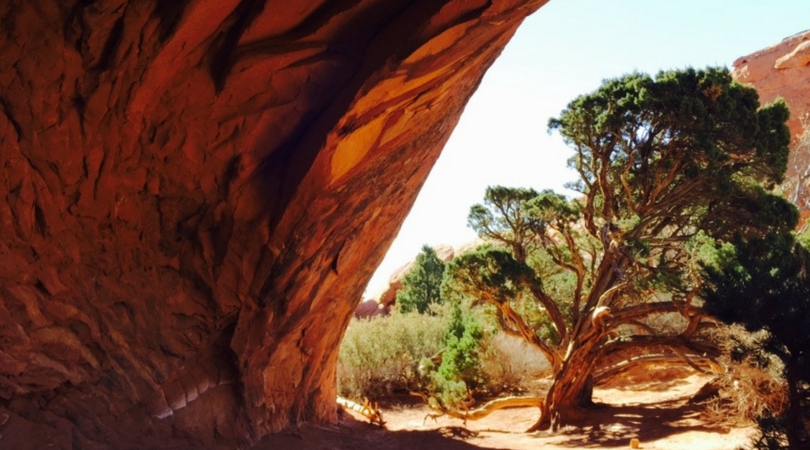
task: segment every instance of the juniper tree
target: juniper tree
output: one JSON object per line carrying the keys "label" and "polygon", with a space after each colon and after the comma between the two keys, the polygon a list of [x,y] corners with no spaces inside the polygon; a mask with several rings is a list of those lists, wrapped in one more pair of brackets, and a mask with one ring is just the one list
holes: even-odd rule
{"label": "juniper tree", "polygon": [[[781,215],[795,213],[789,204],[765,190],[782,181],[788,154],[787,108],[781,101],[761,108],[756,91],[733,81],[726,69],[686,70],[659,73],[656,77],[637,73],[606,81],[597,91],[579,97],[548,124],[574,152],[568,163],[580,177],[569,186],[579,193],[573,200],[552,192],[498,187],[488,189],[483,204],[472,207],[469,222],[480,236],[497,244],[457,258],[449,267],[448,282],[457,290],[492,305],[505,332],[523,337],[549,359],[555,375],[535,428],[555,427],[578,418],[590,404],[593,380],[645,362],[680,361],[696,367],[716,350],[703,331],[712,325],[698,305],[699,284],[694,253],[700,239],[729,239],[734,235],[751,235],[785,229]],[[655,327],[652,320],[665,314],[681,317],[674,328]]]}
{"label": "juniper tree", "polygon": [[397,293],[396,302],[402,312],[407,313],[415,310],[421,314],[426,313],[430,304],[441,302],[441,286],[445,270],[445,263],[439,258],[434,249],[425,244],[417,256],[412,267],[402,280],[403,288]]}

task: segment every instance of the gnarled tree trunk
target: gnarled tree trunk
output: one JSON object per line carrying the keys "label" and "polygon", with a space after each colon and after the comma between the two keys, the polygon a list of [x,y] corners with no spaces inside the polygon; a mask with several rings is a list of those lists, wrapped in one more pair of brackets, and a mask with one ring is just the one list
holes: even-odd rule
{"label": "gnarled tree trunk", "polygon": [[571,349],[565,357],[560,369],[555,372],[553,381],[547,393],[538,421],[531,427],[530,431],[546,429],[558,430],[561,426],[579,422],[584,418],[588,408],[594,406],[592,396],[594,380],[593,373],[596,364],[599,347],[604,342],[604,334],[598,329],[594,329],[586,324],[586,319],[581,319],[581,323],[575,330],[587,330],[572,337]]}
{"label": "gnarled tree trunk", "polygon": [[196,443],[210,448],[256,438],[296,423],[335,421],[335,363],[339,341],[364,286],[396,232],[472,92],[522,20],[545,1],[409,1],[285,2],[270,0],[87,1],[9,0],[0,4],[0,237],[0,413],[10,415],[0,432],[36,448],[156,448]]}

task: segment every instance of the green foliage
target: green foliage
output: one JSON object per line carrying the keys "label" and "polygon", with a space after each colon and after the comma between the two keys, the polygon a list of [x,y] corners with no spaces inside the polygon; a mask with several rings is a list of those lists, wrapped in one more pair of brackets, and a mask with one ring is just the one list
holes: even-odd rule
{"label": "green foliage", "polygon": [[[717,247],[717,256],[704,266],[708,283],[704,294],[707,310],[724,321],[743,324],[749,330],[767,329],[770,334],[769,350],[789,359],[791,353],[800,354],[810,348],[810,278],[807,271],[810,260],[810,252],[796,242],[791,234],[781,233],[737,242],[734,246],[726,243]],[[810,360],[805,371],[810,381]]]}
{"label": "green foliage", "polygon": [[581,217],[581,209],[578,204],[570,202],[563,196],[546,189],[540,193],[531,189],[513,188],[496,186],[488,187],[485,194],[484,203],[472,206],[467,222],[481,237],[507,246],[519,263],[523,263],[535,247],[537,238],[545,235],[550,226],[564,226],[575,222]]}
{"label": "green foliage", "polygon": [[589,221],[598,219],[619,223],[631,219],[638,225],[625,229],[629,238],[653,238],[648,231],[670,224],[689,230],[702,229],[714,236],[725,236],[730,228],[758,230],[757,220],[768,218],[780,202],[778,198],[765,198],[762,190],[755,187],[758,182],[770,186],[781,181],[786,167],[790,135],[785,123],[789,113],[784,103],[779,102],[760,108],[756,91],[733,81],[725,69],[689,70],[664,72],[653,78],[639,73],[608,81],[598,91],[575,99],[559,117],[548,122],[550,129],[557,131],[576,152],[568,163],[581,175],[574,187],[586,195],[589,226],[600,225]]}
{"label": "green foliage", "polygon": [[803,423],[810,417],[810,353],[810,274],[810,252],[789,233],[772,233],[763,237],[736,240],[735,245],[717,245],[715,255],[710,255],[703,267],[707,282],[703,292],[706,310],[725,322],[741,324],[750,330],[767,330],[767,336],[753,352],[757,356],[766,353],[774,354],[783,361],[789,392],[789,404],[782,416],[765,417],[761,422],[762,435],[758,445],[779,442],[781,432],[785,433],[793,446],[809,444]]}
{"label": "green foliage", "polygon": [[535,375],[547,366],[536,353],[526,351],[525,347],[515,346],[515,342],[499,338],[494,348],[489,344],[494,335],[488,329],[482,311],[457,302],[430,306],[433,314],[405,314],[395,311],[390,316],[364,320],[352,320],[340,348],[338,366],[338,388],[341,395],[353,399],[389,397],[395,394],[410,391],[422,392],[445,405],[457,406],[471,395],[482,393],[516,392],[522,389],[525,375]]}
{"label": "green foliage", "polygon": [[[480,304],[499,304],[507,301],[523,317],[527,324],[540,339],[555,342],[560,338],[547,314],[538,307],[531,294],[530,287],[542,290],[543,284],[530,264],[517,261],[509,250],[486,245],[458,256],[448,265],[443,292],[451,292],[460,298]],[[570,274],[559,271],[548,277],[554,281],[561,281],[560,285],[552,282],[552,292],[558,289],[570,291],[570,280],[564,280]],[[540,250],[530,255],[532,259],[544,258]],[[501,323],[502,328],[509,329],[508,323]],[[562,284],[567,281],[569,285]]]}
{"label": "green foliage", "polygon": [[390,316],[367,320],[353,320],[348,327],[339,351],[338,372],[338,386],[340,394],[353,399],[372,398],[391,395],[394,391],[421,390],[427,388],[427,381],[419,372],[419,362],[439,352],[444,346],[447,318],[441,315],[403,314],[394,311]]}
{"label": "green foliage", "polygon": [[525,281],[534,278],[534,272],[524,263],[518,262],[508,250],[485,245],[479,248],[456,257],[449,265],[445,282],[444,291],[460,294],[471,293],[477,295],[483,295],[487,300],[490,296],[494,302],[499,299],[516,297],[523,286]]}
{"label": "green foliage", "polygon": [[483,351],[486,335],[479,321],[468,308],[462,308],[460,302],[453,302],[445,336],[445,345],[440,365],[436,370],[430,372],[431,382],[429,388],[430,395],[443,405],[457,407],[470,398],[478,386],[484,385],[486,381],[481,366],[480,356]]}
{"label": "green foliage", "polygon": [[[454,296],[452,292],[443,293],[442,288],[445,266],[431,247],[424,246],[413,267],[403,279],[403,287],[397,295],[398,311],[390,317],[365,323],[353,323],[353,327],[360,328],[356,336],[351,326],[341,349],[340,364],[350,375],[339,385],[354,394],[403,388],[425,393],[434,400],[446,405],[459,405],[472,394],[479,385],[485,385],[480,359],[487,337],[479,320],[467,305],[463,307],[460,301],[445,303],[442,299]],[[405,330],[403,326],[418,328],[431,337],[429,346],[421,347],[412,339],[419,339],[412,329]],[[440,345],[433,344],[438,325],[442,328]],[[366,343],[357,336],[365,336]],[[415,310],[420,314],[407,314]],[[381,371],[389,375],[380,377]]]}
{"label": "green foliage", "polygon": [[397,294],[396,301],[400,311],[404,313],[410,312],[415,310],[421,314],[428,312],[429,305],[441,302],[441,295],[440,291],[445,269],[445,263],[439,259],[436,253],[431,247],[424,245],[421,252],[417,256],[413,267],[402,279],[403,287]]}
{"label": "green foliage", "polygon": [[531,240],[535,233],[534,226],[535,222],[531,217],[524,213],[523,203],[537,196],[537,192],[532,189],[516,189],[499,186],[487,187],[484,204],[472,205],[467,224],[482,237],[511,246],[514,254],[520,260],[525,260],[526,255],[523,248],[512,243],[524,243]]}
{"label": "green foliage", "polygon": [[[729,320],[749,321],[751,327],[770,326],[775,351],[792,357],[810,346],[804,338],[810,324],[777,330],[775,324],[792,320],[798,313],[810,318],[802,302],[809,290],[804,262],[810,254],[785,237],[799,218],[794,207],[768,190],[783,179],[790,137],[785,123],[789,112],[782,101],[760,108],[756,91],[733,81],[726,69],[686,70],[647,75],[633,74],[605,82],[597,91],[575,99],[549,124],[575,151],[569,163],[581,178],[571,186],[582,194],[573,200],[553,192],[496,186],[488,189],[482,204],[471,207],[469,225],[491,244],[456,258],[446,268],[426,246],[397,298],[401,311],[430,311],[442,317],[441,361],[427,353],[410,357],[409,362],[421,360],[419,387],[445,406],[456,406],[488,381],[481,357],[486,354],[488,336],[467,307],[441,305],[441,298],[484,305],[506,334],[519,337],[548,359],[556,378],[547,398],[550,408],[588,403],[587,381],[596,369],[608,371],[624,357],[657,356],[649,345],[633,348],[632,343],[660,342],[656,347],[682,354],[702,355],[715,353],[693,298],[703,292],[715,313]],[[709,281],[705,290],[696,267],[699,260]],[[655,320],[667,315],[681,317],[662,327]],[[556,417],[560,410],[544,411],[543,418]]]}
{"label": "green foliage", "polygon": [[481,382],[479,354],[484,336],[484,331],[475,316],[463,313],[459,302],[454,302],[447,334],[445,338],[445,350],[438,372],[441,377],[448,380],[460,380],[473,387]]}
{"label": "green foliage", "polygon": [[[714,241],[725,242],[787,232],[795,226],[798,216],[794,207],[768,190],[783,179],[788,153],[787,107],[780,101],[760,108],[756,91],[733,81],[726,69],[684,70],[649,75],[633,74],[605,82],[598,90],[574,99],[560,115],[549,122],[550,131],[557,131],[574,152],[569,162],[580,178],[570,186],[582,195],[572,200],[550,191],[496,187],[488,188],[483,203],[470,208],[469,225],[493,245],[457,258],[449,267],[444,288],[489,305],[505,333],[523,338],[547,357],[556,373],[549,404],[588,404],[586,381],[599,364],[620,364],[621,357],[656,356],[645,343],[654,338],[676,354],[704,355],[719,352],[712,344],[693,302],[700,289],[697,258],[718,266],[731,259],[731,247],[720,245],[714,252]],[[668,314],[681,316],[676,326],[661,326],[655,319]],[[621,342],[611,342],[610,335],[622,335]]]}
{"label": "green foliage", "polygon": [[[568,162],[581,177],[573,186],[584,195],[574,202],[550,191],[539,193],[529,189],[489,188],[483,204],[472,207],[468,222],[481,236],[506,244],[520,263],[539,244],[561,268],[573,270],[578,252],[582,259],[597,259],[609,249],[593,247],[614,242],[633,261],[644,261],[648,267],[638,280],[637,289],[646,289],[654,279],[662,289],[687,290],[694,280],[682,277],[690,259],[683,246],[699,231],[715,238],[731,239],[734,235],[753,235],[791,230],[799,216],[792,204],[762,188],[780,182],[786,168],[790,135],[785,123],[789,113],[783,101],[760,107],[756,91],[733,81],[726,69],[686,70],[659,73],[656,77],[636,73],[606,82],[596,91],[573,100],[559,117],[549,120],[549,130],[557,131],[576,152]],[[567,240],[550,238],[549,233],[561,233]]]}

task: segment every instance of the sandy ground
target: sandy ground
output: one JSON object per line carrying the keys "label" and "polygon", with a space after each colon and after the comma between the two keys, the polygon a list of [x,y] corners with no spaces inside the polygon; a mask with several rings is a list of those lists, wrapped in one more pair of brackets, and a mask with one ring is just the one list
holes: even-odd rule
{"label": "sandy ground", "polygon": [[393,450],[416,449],[516,449],[630,448],[630,439],[639,439],[641,449],[676,450],[710,450],[733,449],[746,445],[755,431],[753,427],[725,429],[701,420],[699,407],[688,404],[688,400],[709,378],[699,375],[662,382],[651,382],[630,387],[617,386],[595,390],[594,399],[610,406],[595,411],[587,423],[580,427],[568,427],[557,433],[546,432],[524,433],[537,419],[537,408],[519,408],[497,411],[483,419],[465,423],[461,420],[443,417],[435,419],[426,418],[429,412],[423,405],[383,409],[383,417],[386,422],[386,429],[367,424],[361,416],[352,413],[343,416],[339,424],[331,427],[314,427],[300,430],[296,433],[276,436],[264,442],[259,448],[268,449],[324,450],[361,449]]}

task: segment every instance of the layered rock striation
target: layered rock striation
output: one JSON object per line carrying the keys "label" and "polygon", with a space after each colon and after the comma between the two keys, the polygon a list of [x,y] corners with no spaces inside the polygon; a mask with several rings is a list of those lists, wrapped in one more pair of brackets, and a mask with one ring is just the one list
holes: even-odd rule
{"label": "layered rock striation", "polygon": [[228,448],[299,423],[335,421],[335,366],[339,341],[366,283],[384,253],[480,79],[522,21],[546,0],[355,0],[342,2],[254,0],[100,1],[10,0],[0,3],[0,399],[2,442],[18,442],[17,448],[155,448],[187,445]]}

